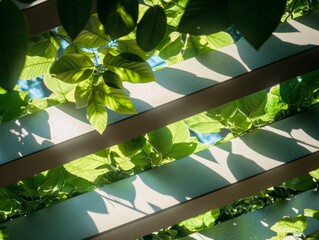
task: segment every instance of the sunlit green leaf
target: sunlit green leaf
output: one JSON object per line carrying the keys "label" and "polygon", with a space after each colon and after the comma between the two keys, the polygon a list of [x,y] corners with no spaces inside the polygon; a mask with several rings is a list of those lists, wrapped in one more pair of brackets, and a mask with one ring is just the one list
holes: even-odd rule
{"label": "sunlit green leaf", "polygon": [[212,226],[215,222],[218,217],[220,212],[219,209],[216,209],[203,214],[202,214],[187,220],[180,223],[179,226],[183,227],[186,230],[190,232],[195,232],[200,231]]}
{"label": "sunlit green leaf", "polygon": [[307,217],[311,217],[316,219],[319,220],[319,210],[311,209],[304,209],[304,215]]}
{"label": "sunlit green leaf", "polygon": [[62,102],[58,99],[47,98],[49,97],[45,98],[32,98],[31,101],[29,101],[27,108],[27,112],[28,114],[32,114],[38,111],[46,109],[46,108],[60,104]]}
{"label": "sunlit green leaf", "polygon": [[226,127],[220,122],[206,115],[206,113],[202,113],[195,115],[184,120],[188,127],[192,130],[199,133],[216,133],[221,131],[221,130]]}
{"label": "sunlit green leaf", "polygon": [[186,59],[190,59],[188,58],[199,56],[205,53],[212,51],[214,49],[209,46],[206,36],[195,36],[191,35],[187,37],[186,42],[186,48],[183,54],[183,58]]}
{"label": "sunlit green leaf", "polygon": [[310,172],[309,174],[314,178],[319,180],[319,169],[317,169],[315,170]]}
{"label": "sunlit green leaf", "polygon": [[104,166],[108,164],[109,164],[108,155],[106,150],[103,150],[103,151],[86,156],[70,163],[64,165],[64,168],[70,173],[74,175],[87,180],[96,184],[99,179],[100,178],[109,171],[107,167],[102,167]]}
{"label": "sunlit green leaf", "polygon": [[170,130],[173,136],[172,143],[188,142],[190,138],[190,133],[188,128],[186,124],[182,121],[178,121],[178,122],[171,124],[167,126]]}
{"label": "sunlit green leaf", "polygon": [[92,93],[93,87],[92,82],[89,80],[85,80],[87,81],[83,81],[77,84],[75,90],[74,95],[77,109],[78,108],[88,107],[87,106]]}
{"label": "sunlit green leaf", "polygon": [[55,59],[53,58],[48,59],[44,57],[34,56],[27,56],[26,59],[25,64],[20,76],[20,79],[28,80],[37,77],[41,76],[47,73],[48,73],[52,63],[53,63]]}
{"label": "sunlit green leaf", "polygon": [[270,229],[278,233],[290,233],[297,232],[302,233],[305,229],[307,225],[306,217],[304,216],[298,216],[294,218],[286,217],[280,220],[274,224]]}
{"label": "sunlit green leaf", "polygon": [[171,149],[170,150],[167,154],[167,157],[174,159],[178,159],[189,156],[190,155],[196,150],[197,146],[198,145],[194,142],[182,142],[174,144],[173,144]]}
{"label": "sunlit green leaf", "polygon": [[91,59],[87,56],[82,54],[78,54],[74,53],[75,54],[68,54],[63,56],[55,62],[53,64],[50,70],[50,73],[55,77],[67,83],[77,83],[87,79],[92,75],[94,69],[94,65]]}
{"label": "sunlit green leaf", "polygon": [[283,14],[285,9],[286,4],[286,0],[269,0],[265,1],[257,0],[248,0],[244,3],[240,0],[229,0],[229,9],[232,20],[240,32],[245,38],[254,48],[259,49],[262,44],[270,37],[272,33],[278,25]]}
{"label": "sunlit green leaf", "polygon": [[0,27],[1,31],[0,44],[0,86],[6,90],[10,90],[13,88],[17,81],[23,68],[27,51],[28,38],[27,29],[27,25],[22,12],[11,0],[2,0],[0,3]]}
{"label": "sunlit green leaf", "polygon": [[84,46],[89,48],[93,48],[102,46],[106,46],[110,40],[111,40],[109,36],[105,34],[104,27],[96,15],[92,15],[94,16],[91,16],[89,21],[87,25],[84,28],[78,35],[74,41],[77,45]]}
{"label": "sunlit green leaf", "polygon": [[151,144],[160,154],[165,155],[171,150],[172,146],[172,139],[173,137],[171,131],[166,127],[159,129],[151,132],[147,134],[149,138],[149,140]]}
{"label": "sunlit green leaf", "polygon": [[58,96],[63,98],[67,101],[71,102],[75,102],[74,94],[76,85],[75,84],[67,83],[63,82],[58,79],[53,77],[49,74],[48,74],[44,76],[44,82],[47,88],[57,95]]}
{"label": "sunlit green leaf", "polygon": [[106,108],[102,102],[101,101],[98,92],[94,91],[93,91],[89,100],[88,105],[86,110],[86,114],[87,118],[89,121],[95,128],[100,134],[102,134],[106,128],[107,124],[107,113]]}
{"label": "sunlit green leaf", "polygon": [[56,41],[51,35],[50,32],[43,32],[45,33],[38,34],[34,36],[33,36],[29,39],[27,55],[30,56],[36,56],[45,58],[49,59],[54,58],[57,56],[59,45]]}
{"label": "sunlit green leaf", "polygon": [[229,45],[233,43],[234,42],[233,39],[230,34],[222,31],[220,32],[206,36],[206,39],[210,48],[214,49],[218,49]]}
{"label": "sunlit green leaf", "polygon": [[180,32],[189,33],[195,35],[203,35],[215,33],[223,30],[230,26],[230,21],[228,13],[228,1],[212,0],[189,0],[184,13],[179,24],[178,29]]}
{"label": "sunlit green leaf", "polygon": [[148,52],[154,49],[162,40],[165,34],[167,25],[166,22],[166,16],[165,12],[163,8],[157,5],[149,8],[144,15],[139,23],[138,22],[136,33],[136,39],[138,44],[144,51]]}
{"label": "sunlit green leaf", "polygon": [[153,72],[148,63],[141,58],[136,55],[132,54],[122,53],[121,55],[115,56],[109,54],[105,56],[103,62],[108,68],[110,70],[114,72],[120,76],[122,80],[131,82],[136,83],[143,83],[148,82],[155,81],[155,77]]}
{"label": "sunlit green leaf", "polygon": [[84,27],[88,21],[91,14],[92,5],[93,1],[91,0],[57,0],[57,7],[60,20],[62,25],[70,37],[73,39],[77,36]]}
{"label": "sunlit green leaf", "polygon": [[130,98],[125,93],[123,89],[117,89],[108,87],[103,81],[100,81],[94,90],[95,94],[101,96],[101,99],[103,99],[103,103],[110,109],[116,112],[127,114],[132,114],[136,113],[135,107],[134,106]]}
{"label": "sunlit green leaf", "polygon": [[124,36],[131,32],[135,27],[137,22],[138,16],[138,0],[98,0],[97,5],[97,9],[98,15],[100,20],[104,26],[106,34],[110,35],[112,39],[116,39],[120,37]]}

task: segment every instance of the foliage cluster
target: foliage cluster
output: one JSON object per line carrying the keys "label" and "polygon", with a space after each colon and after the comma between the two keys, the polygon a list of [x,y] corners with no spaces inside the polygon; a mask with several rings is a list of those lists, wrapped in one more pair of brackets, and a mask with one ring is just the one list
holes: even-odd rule
{"label": "foliage cluster", "polygon": [[[2,102],[0,112],[0,124],[10,119],[67,101],[75,103],[77,108],[86,108],[87,119],[101,134],[107,126],[107,109],[126,114],[134,114],[136,110],[122,82],[144,83],[156,80],[146,60],[155,53],[170,64],[178,62],[233,43],[232,37],[225,31],[234,25],[240,32],[255,48],[259,48],[269,37],[280,21],[296,16],[303,11],[310,11],[313,4],[303,0],[275,0],[267,1],[251,0],[244,4],[237,0],[218,1],[214,0],[147,0],[143,1],[133,0],[97,0],[97,14],[91,15],[93,0],[57,0],[57,8],[62,27],[28,38],[26,21],[23,14],[12,0],[2,0],[0,4],[1,25],[4,30],[0,43],[1,49],[0,94]],[[26,94],[19,92],[15,85],[18,79],[28,80],[43,75],[45,84],[53,93],[49,98],[29,100]],[[18,0],[24,3],[30,3],[34,1]]]}

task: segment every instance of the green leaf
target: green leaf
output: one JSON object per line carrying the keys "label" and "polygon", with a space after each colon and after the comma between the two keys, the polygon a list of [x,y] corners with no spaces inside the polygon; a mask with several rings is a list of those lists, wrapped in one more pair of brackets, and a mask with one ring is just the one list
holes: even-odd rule
{"label": "green leaf", "polygon": [[0,27],[1,31],[0,44],[0,87],[8,90],[12,90],[17,81],[23,68],[27,51],[28,38],[27,29],[27,25],[22,12],[11,0],[2,0],[0,3]]}
{"label": "green leaf", "polygon": [[25,64],[20,76],[20,79],[28,80],[38,77],[47,73],[48,73],[52,63],[53,63],[55,59],[53,58],[48,59],[44,57],[34,56],[27,56],[26,59]]}
{"label": "green leaf", "polygon": [[188,127],[192,130],[198,133],[216,133],[221,131],[221,130],[226,127],[220,122],[206,115],[206,113],[202,113],[195,115],[184,120]]}
{"label": "green leaf", "polygon": [[8,238],[9,234],[9,229],[6,227],[0,227],[0,240],[6,240],[10,239]]}
{"label": "green leaf", "polygon": [[13,191],[8,188],[1,188],[0,191],[0,211],[3,212],[11,212],[21,207],[21,201],[20,196]]}
{"label": "green leaf", "polygon": [[29,39],[27,55],[30,56],[36,56],[45,58],[49,59],[52,58],[56,58],[59,46],[59,45],[56,41],[50,34],[50,32],[43,32],[45,33],[38,34],[34,36],[33,36]]}
{"label": "green leaf", "polygon": [[166,38],[165,36],[161,44],[161,47],[158,54],[162,59],[167,60],[172,57],[174,57],[180,53],[181,53],[182,50],[184,46],[184,43],[182,39],[182,35],[179,33],[175,31],[172,31]]}
{"label": "green leaf", "polygon": [[88,107],[89,100],[91,96],[93,87],[92,82],[89,80],[85,80],[87,81],[83,81],[77,84],[75,90],[74,95],[77,109],[78,108]]}
{"label": "green leaf", "polygon": [[135,108],[130,98],[125,93],[123,89],[117,89],[108,87],[103,81],[102,81],[97,84],[97,85],[94,90],[96,95],[97,94],[98,94],[102,100],[105,106],[106,106],[110,109],[116,112],[127,114],[132,114],[136,113],[136,112]]}
{"label": "green leaf", "polygon": [[304,216],[298,216],[294,218],[286,217],[280,220],[274,224],[271,228],[271,230],[276,232],[279,233],[291,233],[296,232],[303,233],[307,225],[306,217]]}
{"label": "green leaf", "polygon": [[206,36],[206,39],[208,43],[208,46],[213,49],[218,49],[229,45],[233,43],[234,42],[232,37],[231,36],[231,35],[226,32],[220,31],[222,32],[220,32]]}
{"label": "green leaf", "polygon": [[84,179],[91,182],[96,183],[97,183],[100,178],[110,170],[104,166],[106,166],[110,164],[108,157],[107,150],[104,150],[87,156],[76,160],[70,163],[64,165],[64,168],[70,173],[76,176]]}
{"label": "green leaf", "polygon": [[74,54],[68,54],[63,56],[55,62],[53,64],[50,70],[50,73],[55,77],[67,83],[77,83],[85,80],[89,78],[92,74],[94,70],[94,64],[91,59],[87,56],[86,55],[73,53]]}
{"label": "green leaf", "polygon": [[146,59],[145,60],[151,57],[153,52],[146,52],[139,47],[136,41],[136,36],[132,31],[130,34],[117,40],[116,44],[117,44],[118,49],[122,52],[126,53],[135,54],[142,58],[142,59]]}
{"label": "green leaf", "polygon": [[145,145],[145,141],[144,137],[140,137],[133,139],[117,145],[122,154],[127,157],[130,157],[137,153],[141,148],[143,144],[143,141]]}
{"label": "green leaf", "polygon": [[86,110],[86,114],[87,118],[89,121],[95,128],[100,134],[102,134],[106,128],[107,124],[107,113],[106,108],[101,100],[99,95],[97,91],[93,91],[88,103],[87,109]]}
{"label": "green leaf", "polygon": [[93,0],[57,0],[57,6],[59,17],[63,27],[71,38],[71,39],[75,39],[76,37],[84,27],[90,18]]}
{"label": "green leaf", "polygon": [[270,37],[272,33],[278,25],[283,14],[286,6],[286,0],[269,0],[265,1],[259,0],[248,0],[244,3],[240,0],[229,0],[229,11],[233,21],[237,28],[240,32],[245,38],[255,49],[259,49],[264,42]]}
{"label": "green leaf", "polygon": [[315,170],[310,172],[309,174],[314,178],[318,180],[319,180],[319,169],[317,169]]}
{"label": "green leaf", "polygon": [[209,52],[213,50],[207,40],[206,36],[195,36],[191,35],[187,37],[186,42],[186,48],[183,54],[183,58],[186,59],[190,59],[188,58],[199,56],[205,53]]}
{"label": "green leaf", "polygon": [[146,12],[137,26],[136,35],[137,44],[145,51],[148,52],[153,50],[162,40],[165,35],[167,25],[166,20],[166,16],[165,12],[163,8],[157,5],[149,8]]}
{"label": "green leaf", "polygon": [[314,181],[313,181],[311,176],[310,175],[306,175],[306,176],[299,177],[286,181],[284,184],[287,188],[298,191],[305,191],[314,188],[316,185]]}
{"label": "green leaf", "polygon": [[144,83],[148,82],[155,81],[155,77],[153,72],[148,63],[141,58],[134,54],[122,53],[121,55],[115,56],[109,54],[105,56],[103,62],[108,68],[110,70],[114,72],[120,76],[122,80],[127,81],[134,83]]}
{"label": "green leaf", "polygon": [[5,122],[9,121],[10,120],[16,119],[26,114],[26,109],[28,102],[29,98],[28,97],[28,92],[26,91],[24,92],[12,91],[4,94],[0,94],[0,116],[1,118],[0,125]]}
{"label": "green leaf", "polygon": [[252,122],[242,110],[238,108],[236,108],[232,113],[232,114],[228,120],[231,126],[231,131],[236,134],[240,134],[247,131],[251,128],[252,124]]}
{"label": "green leaf", "polygon": [[194,142],[181,142],[179,143],[173,144],[171,149],[170,150],[166,155],[168,157],[174,159],[180,159],[184,157],[186,157],[192,154],[196,150],[197,146],[198,145]]}
{"label": "green leaf", "polygon": [[124,36],[131,32],[135,27],[137,22],[138,16],[138,0],[98,0],[97,5],[97,12],[100,20],[104,26],[106,34],[110,35],[112,39],[116,39],[120,37]]}
{"label": "green leaf", "polygon": [[319,210],[311,209],[304,209],[304,216],[309,217],[315,218],[315,219],[319,220]]}
{"label": "green leaf", "polygon": [[165,155],[171,150],[172,146],[172,141],[173,137],[171,132],[169,128],[168,127],[164,127],[164,128],[150,132],[147,134],[149,138],[150,143],[160,154]]}
{"label": "green leaf", "polygon": [[178,122],[171,124],[167,126],[170,130],[172,134],[173,137],[172,142],[174,145],[175,143],[188,142],[190,139],[190,133],[188,128],[186,124],[182,121],[178,121]]}
{"label": "green leaf", "polygon": [[77,45],[82,46],[89,48],[94,48],[102,46],[106,46],[111,40],[109,36],[105,34],[104,27],[96,15],[92,15],[94,16],[91,16],[89,21],[87,25],[85,27],[78,35],[74,41]]}
{"label": "green leaf", "polygon": [[105,71],[103,74],[103,78],[105,83],[110,87],[114,88],[121,89],[123,88],[123,84],[120,76],[117,74],[111,71]]}
{"label": "green leaf", "polygon": [[51,76],[51,75],[48,74],[44,76],[44,82],[47,88],[57,95],[57,96],[62,98],[70,102],[75,102],[75,98],[74,97],[75,93],[75,89],[76,85],[74,84],[66,83],[58,79]]}
{"label": "green leaf", "polygon": [[61,103],[62,102],[58,99],[48,98],[32,98],[31,101],[29,101],[27,108],[27,112],[28,114],[32,114],[41,110],[43,110],[49,107],[57,105]]}
{"label": "green leaf", "polygon": [[230,26],[230,21],[228,13],[228,1],[212,0],[189,0],[184,13],[179,24],[178,29],[180,32],[193,34],[194,35],[205,35],[215,33],[223,30]]}
{"label": "green leaf", "polygon": [[179,224],[178,225],[190,232],[195,232],[203,230],[213,226],[218,217],[220,212],[219,209],[216,209],[203,214],[202,214],[187,220],[182,222]]}

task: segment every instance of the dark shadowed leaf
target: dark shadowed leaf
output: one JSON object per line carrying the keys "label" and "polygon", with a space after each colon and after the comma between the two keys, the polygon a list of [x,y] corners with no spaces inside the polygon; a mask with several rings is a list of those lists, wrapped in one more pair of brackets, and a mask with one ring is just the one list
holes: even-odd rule
{"label": "dark shadowed leaf", "polygon": [[151,144],[160,154],[165,155],[171,150],[172,146],[172,139],[173,137],[171,132],[169,128],[167,127],[165,127],[148,133],[149,140]]}
{"label": "dark shadowed leaf", "polygon": [[112,39],[116,39],[120,37],[124,36],[131,32],[135,27],[137,22],[138,16],[138,0],[98,0],[97,6],[97,10],[99,18],[105,28],[105,33],[111,36]]}
{"label": "dark shadowed leaf", "polygon": [[280,22],[280,20],[284,12],[286,4],[286,0],[248,0],[244,2],[240,0],[229,0],[229,11],[232,20],[240,32],[245,38],[254,48],[258,49],[270,36]]}
{"label": "dark shadowed leaf", "polygon": [[0,86],[5,89],[10,90],[14,87],[24,66],[25,58],[27,50],[28,39],[26,22],[22,13],[16,5],[10,0],[2,0],[0,3],[0,27],[1,31],[0,44]]}
{"label": "dark shadowed leaf", "polygon": [[181,19],[178,29],[180,32],[189,33],[195,35],[202,35],[214,33],[221,31],[230,26],[230,22],[228,12],[228,1],[222,0],[190,0]]}
{"label": "dark shadowed leaf", "polygon": [[88,21],[90,17],[92,6],[92,0],[57,0],[57,5],[59,17],[61,21],[62,25],[70,37],[73,39],[77,36],[84,27]]}
{"label": "dark shadowed leaf", "polygon": [[165,34],[167,25],[166,22],[166,16],[165,12],[163,8],[159,6],[153,6],[155,7],[150,7],[146,12],[137,26],[136,39],[138,44],[144,51],[148,52],[154,49],[162,40]]}

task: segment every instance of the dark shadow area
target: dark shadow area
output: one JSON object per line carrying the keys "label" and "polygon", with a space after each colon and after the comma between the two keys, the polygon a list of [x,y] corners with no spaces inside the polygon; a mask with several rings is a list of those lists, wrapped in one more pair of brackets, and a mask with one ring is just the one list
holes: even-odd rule
{"label": "dark shadow area", "polygon": [[[84,194],[59,204],[38,211],[26,217],[21,217],[12,221],[7,222],[3,225],[9,227],[9,233],[10,239],[23,239],[27,240],[42,239],[52,240],[61,239],[76,240],[98,234],[98,229],[96,225],[88,214],[88,212],[93,212],[99,214],[107,214],[108,211],[103,200],[99,194],[95,192],[91,192],[88,194]],[[80,200],[85,197],[85,202]]]}
{"label": "dark shadow area", "polygon": [[[271,63],[278,61],[279,59],[283,59],[298,53],[302,50],[306,50],[311,48],[316,45],[310,45],[306,44],[302,46],[282,41],[277,37],[273,35],[272,37],[268,39],[266,43],[263,44],[259,50],[255,49],[245,41],[239,41],[237,44],[238,53],[243,61],[249,68],[254,70]],[[256,81],[266,81],[263,79],[256,79]],[[289,68],[289,66],[286,67]]]}
{"label": "dark shadow area", "polygon": [[309,151],[296,143],[294,139],[286,137],[276,134],[272,132],[261,129],[256,131],[256,133],[251,134],[244,136],[241,138],[245,143],[249,147],[260,154],[268,157],[275,160],[283,162],[287,162],[291,160],[296,158],[296,156],[300,156],[307,155]]}
{"label": "dark shadow area", "polygon": [[210,69],[226,76],[233,77],[240,75],[248,71],[246,69],[238,60],[231,56],[222,52],[217,51],[213,51],[213,52],[195,58],[201,63],[201,64]]}
{"label": "dark shadow area", "polygon": [[[212,189],[210,190],[221,188],[229,184],[227,180],[221,176],[223,173],[217,173],[213,170],[195,160],[190,156],[159,168],[155,171],[151,170],[140,175],[141,180],[152,189],[162,194],[170,196],[180,202],[183,202],[189,198],[196,197],[207,193],[207,189]],[[209,152],[207,149],[200,153],[203,156],[207,156],[207,161],[214,161],[212,155],[208,153],[206,154],[203,152]],[[186,183],[192,182],[191,186]]]}
{"label": "dark shadow area", "polygon": [[48,120],[49,116],[47,112],[43,111],[32,114],[25,117],[21,118],[15,121],[10,121],[0,126],[1,131],[0,140],[0,154],[1,158],[0,163],[1,164],[5,163],[40,150],[47,147],[52,146],[52,144],[49,139],[51,138],[50,127],[49,129]]}
{"label": "dark shadow area", "polygon": [[230,153],[228,157],[227,158],[227,164],[230,170],[234,176],[238,181],[245,179],[248,177],[256,175],[264,171],[264,169],[258,165],[253,161],[252,160],[247,158],[242,155],[237,154],[232,152],[232,142],[227,142],[224,144],[216,146],[220,148],[222,148],[221,149]]}
{"label": "dark shadow area", "polygon": [[157,83],[167,89],[174,92],[185,95],[198,91],[211,86],[219,82],[212,79],[208,79],[199,77],[192,73],[195,69],[190,68],[189,71],[184,71],[168,67],[156,72],[155,71],[156,79]]}
{"label": "dark shadow area", "polygon": [[73,103],[67,102],[69,103],[65,103],[57,105],[56,108],[57,108],[76,119],[85,123],[89,123],[86,117],[86,108],[83,108],[77,109],[74,103]]}

